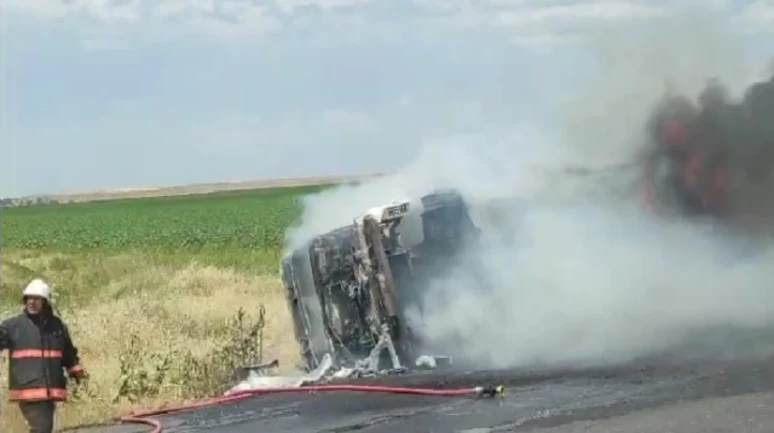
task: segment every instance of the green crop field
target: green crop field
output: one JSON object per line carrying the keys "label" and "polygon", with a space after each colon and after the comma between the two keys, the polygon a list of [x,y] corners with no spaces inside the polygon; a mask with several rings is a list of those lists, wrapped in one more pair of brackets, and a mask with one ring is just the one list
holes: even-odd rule
{"label": "green crop field", "polygon": [[58,251],[115,250],[142,248],[198,249],[203,248],[232,248],[257,249],[281,247],[284,232],[300,215],[300,197],[321,190],[326,186],[306,186],[216,193],[203,195],[114,200],[110,201],[13,207],[2,210],[2,248],[54,250]]}

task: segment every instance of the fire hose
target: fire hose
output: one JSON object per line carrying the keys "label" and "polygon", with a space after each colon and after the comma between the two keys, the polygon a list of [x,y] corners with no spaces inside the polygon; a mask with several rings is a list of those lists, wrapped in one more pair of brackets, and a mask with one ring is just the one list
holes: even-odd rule
{"label": "fire hose", "polygon": [[397,386],[375,385],[339,384],[327,384],[325,385],[310,385],[298,387],[272,387],[241,391],[228,395],[167,408],[136,413],[119,418],[122,423],[144,424],[153,428],[152,433],[161,433],[163,429],[163,423],[154,417],[182,411],[228,403],[244,399],[253,395],[285,393],[325,392],[340,391],[380,393],[431,396],[473,396],[492,397],[504,394],[504,386],[484,386],[461,388],[403,387]]}

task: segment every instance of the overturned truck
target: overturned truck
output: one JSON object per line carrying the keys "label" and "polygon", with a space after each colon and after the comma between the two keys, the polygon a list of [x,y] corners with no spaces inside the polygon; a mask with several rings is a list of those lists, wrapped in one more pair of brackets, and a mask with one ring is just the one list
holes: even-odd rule
{"label": "overturned truck", "polygon": [[410,305],[421,309],[421,291],[423,284],[453,266],[463,250],[478,237],[479,230],[473,222],[462,196],[454,190],[442,190],[427,195],[415,202],[404,200],[373,208],[350,224],[313,238],[302,247],[288,253],[282,258],[281,271],[287,302],[293,317],[295,336],[301,349],[302,359],[307,369],[315,369],[325,354],[330,354],[339,365],[375,371],[405,368],[405,363],[414,361],[420,341],[412,330],[404,313]]}

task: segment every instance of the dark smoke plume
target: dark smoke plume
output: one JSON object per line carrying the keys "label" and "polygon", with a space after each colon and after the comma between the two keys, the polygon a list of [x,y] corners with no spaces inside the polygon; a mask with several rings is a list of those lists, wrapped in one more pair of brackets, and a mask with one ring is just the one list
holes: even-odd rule
{"label": "dark smoke plume", "polygon": [[652,190],[650,196],[654,202],[663,201],[666,194],[672,194],[683,209],[691,213],[718,215],[748,224],[760,224],[774,218],[774,112],[774,77],[767,81],[757,82],[748,87],[741,98],[733,99],[724,85],[718,80],[710,80],[694,101],[684,95],[674,94],[668,89],[663,99],[655,108],[648,130],[653,152],[650,156]]}

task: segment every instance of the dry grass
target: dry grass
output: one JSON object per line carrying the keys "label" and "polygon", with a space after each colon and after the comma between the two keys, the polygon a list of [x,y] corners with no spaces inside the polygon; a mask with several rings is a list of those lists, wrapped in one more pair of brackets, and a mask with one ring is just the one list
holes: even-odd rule
{"label": "dry grass", "polygon": [[[291,367],[297,362],[297,350],[278,278],[273,275],[260,275],[243,271],[219,268],[196,262],[181,264],[173,260],[162,262],[141,253],[126,253],[112,256],[47,254],[2,251],[2,318],[21,310],[18,294],[25,282],[34,276],[42,276],[52,282],[57,292],[56,304],[62,317],[69,326],[83,363],[91,377],[88,386],[77,389],[71,401],[59,408],[57,428],[93,423],[124,414],[131,410],[151,408],[217,392],[226,372],[217,368],[231,349],[224,346],[235,333],[233,319],[242,307],[246,323],[256,323],[263,305],[266,311],[263,344],[264,360],[280,359],[280,366]],[[3,401],[0,431],[25,431],[18,410]],[[7,363],[3,361],[1,386],[7,387]]]}

